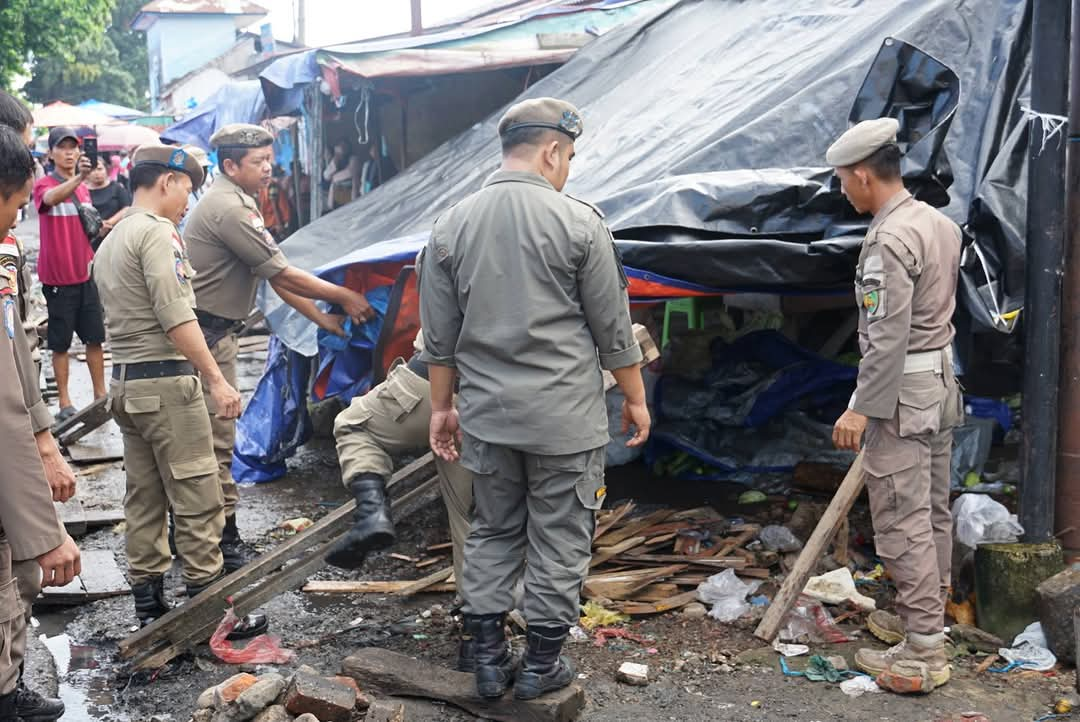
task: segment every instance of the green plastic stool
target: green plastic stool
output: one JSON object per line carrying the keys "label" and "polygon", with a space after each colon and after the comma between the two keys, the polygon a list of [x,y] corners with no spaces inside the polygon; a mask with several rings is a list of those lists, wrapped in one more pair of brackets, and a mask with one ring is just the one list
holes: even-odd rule
{"label": "green plastic stool", "polygon": [[704,311],[701,297],[687,297],[666,302],[665,306],[661,348],[667,347],[669,341],[670,321],[672,313],[680,313],[686,316],[688,329],[700,329],[704,327]]}

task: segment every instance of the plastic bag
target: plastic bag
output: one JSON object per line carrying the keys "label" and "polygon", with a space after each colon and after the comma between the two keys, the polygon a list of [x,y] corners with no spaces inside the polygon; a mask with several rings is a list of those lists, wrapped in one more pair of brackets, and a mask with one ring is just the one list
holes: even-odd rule
{"label": "plastic bag", "polygon": [[762,582],[758,581],[747,583],[738,578],[733,569],[728,569],[723,572],[712,576],[700,584],[697,590],[698,600],[713,606],[708,616],[722,622],[734,621],[751,610],[751,605],[746,601],[746,597],[755,592]]}
{"label": "plastic bag", "polygon": [[953,489],[962,489],[967,475],[972,472],[981,477],[990,452],[994,434],[995,420],[991,418],[977,418],[971,417],[962,425],[953,430],[954,439],[951,460],[951,485]]}
{"label": "plastic bag", "polygon": [[801,596],[785,618],[786,624],[779,634],[780,639],[792,641],[806,641],[816,643],[840,643],[854,641],[836,626],[834,618],[820,602]]}
{"label": "plastic bag", "polygon": [[228,607],[224,617],[212,635],[209,645],[214,655],[224,662],[230,664],[283,664],[294,660],[294,652],[281,648],[279,638],[265,634],[252,638],[241,648],[234,647],[226,638],[239,621],[232,607]]}
{"label": "plastic bag", "polygon": [[803,548],[802,542],[787,527],[778,525],[769,525],[762,529],[759,535],[759,539],[768,551],[784,553],[799,551]]}
{"label": "plastic bag", "polygon": [[860,675],[849,679],[840,684],[840,689],[847,695],[851,697],[858,697],[865,693],[881,693],[881,689],[872,677]]}
{"label": "plastic bag", "polygon": [[608,610],[600,604],[594,601],[587,601],[583,607],[584,615],[579,618],[579,625],[588,631],[598,627],[605,627],[624,622],[629,621],[629,616],[616,611]]}
{"label": "plastic bag", "polygon": [[1016,637],[1010,649],[1000,648],[998,654],[1011,663],[1016,662],[1019,669],[1038,671],[1046,671],[1051,669],[1057,664],[1057,657],[1049,650],[1042,627],[1038,621],[1030,625],[1020,634]]}
{"label": "plastic bag", "polygon": [[954,503],[952,512],[956,539],[959,543],[970,548],[987,543],[1014,543],[1024,531],[1016,516],[1009,513],[1006,507],[988,496],[980,494],[963,494]]}
{"label": "plastic bag", "polygon": [[876,607],[875,600],[863,595],[856,590],[855,583],[850,570],[845,566],[825,574],[809,579],[803,591],[805,596],[830,604],[838,604],[850,602],[863,611],[874,611]]}

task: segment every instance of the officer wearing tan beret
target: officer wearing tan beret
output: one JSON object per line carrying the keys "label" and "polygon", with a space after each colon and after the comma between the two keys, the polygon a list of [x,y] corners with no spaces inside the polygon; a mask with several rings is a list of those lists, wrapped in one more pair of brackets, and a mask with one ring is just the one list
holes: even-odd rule
{"label": "officer wearing tan beret", "polygon": [[[481,189],[441,215],[433,229],[419,274],[422,327],[432,395],[431,447],[448,462],[458,459],[457,437],[463,433],[460,463],[473,472],[474,515],[465,548],[462,586],[466,631],[474,638],[478,694],[498,698],[513,681],[517,698],[529,699],[570,684],[575,671],[559,653],[569,630],[578,620],[580,590],[589,566],[595,514],[605,498],[604,461],[609,434],[601,367],[612,371],[627,400],[623,413],[624,427],[637,426],[632,446],[643,444],[651,427],[639,366],[642,354],[631,327],[625,275],[600,210],[562,194],[583,124],[577,108],[559,99],[540,98],[513,105],[499,122],[503,162]],[[503,619],[512,607],[512,587],[525,562],[526,653],[521,673],[503,635]],[[460,390],[456,405],[452,389],[460,376]]]}
{"label": "officer wearing tan beret", "polygon": [[952,428],[962,420],[962,401],[954,374],[951,346],[955,333],[952,323],[961,244],[960,228],[937,210],[913,198],[902,183],[896,119],[886,118],[861,122],[846,132],[829,148],[826,158],[840,177],[844,194],[858,212],[873,214],[856,269],[856,298],[859,308],[859,336],[862,353],[855,394],[833,430],[836,447],[863,452],[877,551],[896,584],[898,617],[879,610],[870,616],[870,629],[877,637],[897,645],[885,652],[862,649],[855,658],[859,667],[875,676],[889,670],[906,677],[911,663],[922,663],[928,672],[924,692],[949,680],[950,670],[944,646],[944,605],[951,572],[951,521],[949,499]]}
{"label": "officer wearing tan beret", "polygon": [[[133,206],[100,247],[95,265],[95,279],[106,307],[113,359],[111,410],[123,433],[127,492],[125,498],[126,548],[137,617],[144,626],[169,611],[164,597],[163,576],[172,564],[166,539],[166,514],[169,506],[175,511],[175,538],[188,596],[196,595],[225,574],[219,544],[224,523],[223,500],[217,473],[209,417],[203,397],[204,385],[220,417],[234,418],[240,413],[240,396],[215,363],[197,323],[192,282],[195,274],[175,224],[183,215],[191,189],[202,182],[204,173],[196,158],[180,148],[150,144],[139,148],[133,156],[130,177],[134,193]],[[242,621],[234,637],[249,636],[266,628],[265,617],[253,616]]]}
{"label": "officer wearing tan beret", "polygon": [[[272,181],[273,135],[265,129],[251,124],[230,124],[217,131],[209,140],[218,157],[219,175],[186,220],[184,236],[196,274],[193,284],[198,306],[197,315],[205,337],[219,367],[231,385],[236,383],[237,333],[253,309],[259,280],[265,279],[283,300],[328,332],[342,334],[341,318],[318,309],[312,298],[339,305],[345,313],[361,323],[375,314],[361,294],[321,279],[290,264],[265,226],[256,201],[259,191]],[[234,512],[240,496],[231,472],[236,420],[213,417],[214,446],[225,503],[225,523],[222,545],[226,566],[231,571],[243,565],[249,557],[239,533]],[[212,414],[216,409],[212,398],[207,397],[207,406]]]}

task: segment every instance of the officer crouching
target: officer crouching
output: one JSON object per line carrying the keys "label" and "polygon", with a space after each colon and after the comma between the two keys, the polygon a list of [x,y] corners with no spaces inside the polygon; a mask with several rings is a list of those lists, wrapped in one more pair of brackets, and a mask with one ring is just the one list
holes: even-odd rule
{"label": "officer crouching", "polygon": [[[151,144],[135,151],[130,176],[134,196],[132,209],[100,246],[93,272],[106,310],[113,357],[110,409],[123,434],[127,490],[125,498],[126,544],[130,578],[138,619],[143,626],[170,611],[164,595],[164,574],[172,564],[165,532],[169,505],[175,512],[175,540],[188,596],[194,596],[225,575],[219,544],[224,523],[223,498],[218,479],[210,423],[201,385],[205,383],[221,417],[236,418],[242,409],[239,393],[226,381],[208,349],[196,319],[191,266],[176,225],[185,211],[191,189],[201,184],[205,173],[195,157],[183,149]],[[261,633],[267,626],[266,616],[259,614],[242,619],[231,637],[241,638]]]}

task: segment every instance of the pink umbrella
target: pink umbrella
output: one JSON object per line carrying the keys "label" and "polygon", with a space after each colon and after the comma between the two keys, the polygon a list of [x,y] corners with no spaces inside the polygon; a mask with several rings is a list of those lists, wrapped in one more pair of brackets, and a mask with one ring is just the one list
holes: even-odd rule
{"label": "pink umbrella", "polygon": [[130,124],[116,125],[97,127],[98,149],[106,151],[112,151],[127,150],[140,145],[151,143],[155,144],[160,142],[158,133],[147,127]]}
{"label": "pink umbrella", "polygon": [[50,128],[59,126],[80,127],[108,126],[124,124],[124,122],[90,109],[71,105],[63,102],[58,101],[40,108],[33,113],[35,127]]}

